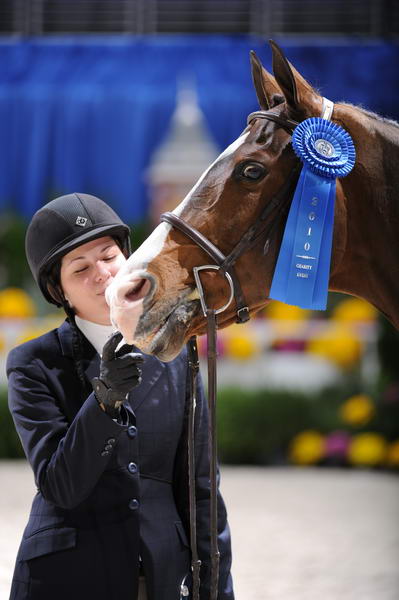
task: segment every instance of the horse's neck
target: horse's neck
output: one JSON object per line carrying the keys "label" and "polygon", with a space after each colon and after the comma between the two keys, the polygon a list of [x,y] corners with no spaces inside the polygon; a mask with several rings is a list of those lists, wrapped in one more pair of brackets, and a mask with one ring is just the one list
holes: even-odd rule
{"label": "horse's neck", "polygon": [[397,167],[399,160],[399,128],[350,107],[350,111],[343,110],[340,121],[351,134],[355,142],[357,154],[356,166],[352,177],[342,181],[346,202],[346,244],[344,253],[332,274],[330,289],[344,292],[364,298],[373,304],[399,329],[399,171]]}

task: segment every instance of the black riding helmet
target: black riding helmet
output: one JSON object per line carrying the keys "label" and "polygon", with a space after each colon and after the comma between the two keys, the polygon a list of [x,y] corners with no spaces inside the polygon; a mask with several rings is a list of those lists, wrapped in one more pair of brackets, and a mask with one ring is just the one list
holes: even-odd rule
{"label": "black riding helmet", "polygon": [[56,198],[37,211],[33,217],[26,233],[25,246],[27,259],[33,275],[47,301],[58,306],[62,305],[55,300],[48,290],[48,276],[52,266],[66,254],[73,249],[89,241],[105,236],[110,236],[116,239],[126,257],[130,256],[131,250],[129,234],[130,229],[107,204],[97,197],[80,193],[73,193]]}

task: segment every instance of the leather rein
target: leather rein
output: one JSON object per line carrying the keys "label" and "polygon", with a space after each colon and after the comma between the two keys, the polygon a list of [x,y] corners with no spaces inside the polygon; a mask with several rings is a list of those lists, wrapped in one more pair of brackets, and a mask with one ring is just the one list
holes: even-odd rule
{"label": "leather rein", "polygon": [[[264,239],[263,254],[267,254],[272,239],[282,218],[288,211],[299,173],[300,166],[298,163],[287,180],[272,199],[268,200],[264,209],[227,256],[199,231],[172,212],[163,213],[160,219],[183,233],[201,248],[216,264],[201,265],[193,268],[194,276],[199,293],[203,313],[207,320],[208,405],[209,413],[208,442],[210,465],[210,545],[211,571],[210,600],[218,600],[219,560],[217,516],[217,448],[216,425],[216,390],[217,386],[216,371],[217,352],[216,347],[216,315],[226,310],[234,299],[236,307],[236,323],[244,323],[250,319],[249,308],[244,296],[234,265],[243,254]],[[188,461],[189,485],[191,565],[193,584],[192,600],[199,600],[201,562],[198,556],[196,527],[195,460],[194,431],[195,425],[196,383],[199,365],[196,339],[194,335],[187,344],[190,375],[190,390],[188,425]],[[205,295],[200,277],[200,272],[212,270],[220,271],[228,281],[230,289],[230,297],[225,305],[217,309],[209,308],[206,303]],[[258,118],[274,122],[291,134],[299,123],[270,111],[255,111],[248,116],[247,124]],[[181,591],[181,598],[188,595],[188,589],[183,580]],[[269,217],[275,212],[275,217],[270,224]]]}

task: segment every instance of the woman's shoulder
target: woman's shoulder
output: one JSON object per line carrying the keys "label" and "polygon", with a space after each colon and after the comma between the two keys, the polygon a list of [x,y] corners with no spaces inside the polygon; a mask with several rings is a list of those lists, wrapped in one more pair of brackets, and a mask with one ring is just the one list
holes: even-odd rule
{"label": "woman's shoulder", "polygon": [[63,324],[60,328],[56,328],[42,335],[21,344],[13,348],[9,353],[7,357],[7,374],[14,369],[26,366],[31,365],[33,361],[57,356],[60,352],[60,348],[59,331],[63,328]]}

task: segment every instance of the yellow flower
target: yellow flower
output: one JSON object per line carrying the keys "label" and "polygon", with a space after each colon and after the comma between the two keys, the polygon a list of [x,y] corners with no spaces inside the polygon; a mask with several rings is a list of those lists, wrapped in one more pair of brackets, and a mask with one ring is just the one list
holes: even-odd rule
{"label": "yellow flower", "polygon": [[285,304],[285,303],[277,301],[273,301],[266,307],[265,311],[268,318],[276,320],[284,320],[288,321],[297,320],[301,321],[307,319],[310,313],[309,310],[302,309],[299,307]]}
{"label": "yellow flower", "polygon": [[237,359],[246,360],[251,358],[255,354],[259,351],[259,347],[253,335],[241,335],[235,334],[230,336],[226,336],[225,343],[226,355],[232,358]]}
{"label": "yellow flower", "polygon": [[352,439],[348,449],[348,460],[353,464],[359,466],[374,466],[380,464],[385,460],[387,452],[387,443],[381,435],[369,432],[356,435]]}
{"label": "yellow flower", "polygon": [[274,328],[277,336],[285,337],[297,334],[302,330],[306,321],[310,315],[311,311],[277,301],[273,300],[266,308],[264,313],[267,319],[273,321]]}
{"label": "yellow flower", "polygon": [[332,318],[337,321],[345,323],[362,322],[367,322],[374,321],[377,316],[377,310],[369,303],[362,299],[354,297],[350,297],[341,301],[335,308],[332,314]]}
{"label": "yellow flower", "polygon": [[315,464],[325,456],[325,439],[323,435],[316,431],[312,430],[306,430],[294,436],[289,449],[289,458],[292,463],[299,465],[306,465]]}
{"label": "yellow flower", "polygon": [[370,397],[364,394],[359,394],[351,397],[341,406],[339,411],[341,419],[347,423],[356,426],[365,424],[371,420],[375,413],[375,407]]}
{"label": "yellow flower", "polygon": [[310,340],[307,345],[307,350],[311,353],[321,356],[343,368],[348,368],[352,366],[359,360],[362,349],[362,345],[360,339],[347,328],[340,325],[332,324],[327,327],[325,331],[318,336]]}
{"label": "yellow flower", "polygon": [[10,287],[0,291],[0,318],[32,318],[36,313],[36,309],[34,303],[26,292],[20,288]]}
{"label": "yellow flower", "polygon": [[395,441],[391,443],[388,447],[386,461],[389,466],[398,467],[399,467],[399,440],[395,440]]}

